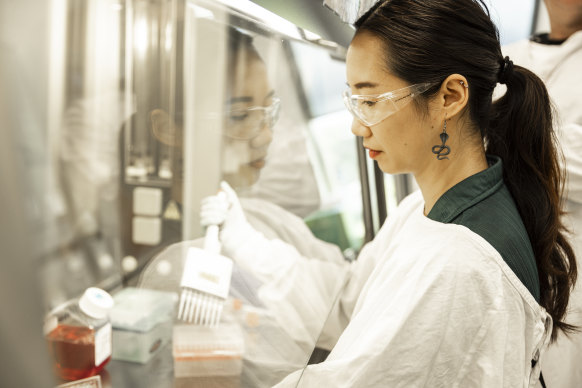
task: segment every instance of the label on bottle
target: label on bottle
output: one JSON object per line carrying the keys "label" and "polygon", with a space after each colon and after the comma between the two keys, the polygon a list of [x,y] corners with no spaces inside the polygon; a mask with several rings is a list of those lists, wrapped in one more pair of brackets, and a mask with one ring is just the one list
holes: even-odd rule
{"label": "label on bottle", "polygon": [[99,366],[111,355],[112,351],[112,327],[110,323],[108,323],[95,332],[95,366]]}
{"label": "label on bottle", "polygon": [[97,375],[86,378],[74,381],[69,383],[65,383],[57,386],[56,388],[102,388],[101,379],[101,375]]}

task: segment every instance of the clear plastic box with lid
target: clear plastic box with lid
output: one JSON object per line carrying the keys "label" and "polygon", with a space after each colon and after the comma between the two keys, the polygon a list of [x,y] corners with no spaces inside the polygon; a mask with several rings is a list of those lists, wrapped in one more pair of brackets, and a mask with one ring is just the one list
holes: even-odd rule
{"label": "clear plastic box with lid", "polygon": [[115,306],[110,313],[110,317],[113,328],[113,359],[142,363],[146,363],[160,351],[170,341],[172,333],[172,324],[175,305],[178,297],[175,293],[146,289],[128,287],[114,295]]}

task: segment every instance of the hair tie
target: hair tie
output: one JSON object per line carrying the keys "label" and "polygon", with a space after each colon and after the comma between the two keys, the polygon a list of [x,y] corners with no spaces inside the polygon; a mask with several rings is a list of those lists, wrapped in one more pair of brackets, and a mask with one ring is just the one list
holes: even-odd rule
{"label": "hair tie", "polygon": [[499,83],[504,84],[506,84],[509,79],[513,74],[514,70],[513,62],[510,60],[508,56],[506,56],[500,63],[501,69],[499,75]]}

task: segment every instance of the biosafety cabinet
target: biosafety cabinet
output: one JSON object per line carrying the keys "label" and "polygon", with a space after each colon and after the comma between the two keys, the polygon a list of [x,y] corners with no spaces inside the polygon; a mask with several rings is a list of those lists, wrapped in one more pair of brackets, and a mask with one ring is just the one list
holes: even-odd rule
{"label": "biosafety cabinet", "polygon": [[[220,0],[21,0],[0,2],[0,179],[0,243],[3,265],[0,274],[0,334],[2,357],[0,385],[10,387],[100,386],[105,387],[269,387],[281,381],[296,387],[306,366],[323,360],[335,341],[323,327],[346,280],[345,262],[355,259],[364,242],[371,240],[386,216],[410,190],[406,177],[385,175],[368,159],[350,130],[352,118],[342,105],[341,94],[345,86],[346,42],[313,33],[256,4],[270,1]],[[223,180],[236,191],[245,222],[276,248],[251,250],[246,264],[234,259],[218,325],[196,325],[197,309],[190,310],[195,321],[178,319],[185,262],[204,245],[200,210],[202,199],[216,194]],[[499,23],[503,45],[539,29],[538,1],[510,2],[493,1],[494,20]],[[71,364],[90,359],[87,370],[105,368],[88,382],[68,382],[53,379],[54,357],[47,350],[46,332],[54,352]],[[356,12],[346,4],[370,4],[374,1],[295,0],[313,8],[325,3],[353,22]],[[335,280],[321,293],[309,293],[322,279],[297,275],[293,265],[299,263]],[[54,321],[69,322],[76,313],[84,329],[53,330]],[[114,303],[107,312],[83,294],[95,297],[109,293]],[[92,332],[100,344],[58,341]],[[83,318],[77,306],[94,317]]]}
{"label": "biosafety cabinet", "polygon": [[[25,240],[34,247],[34,290],[44,313],[82,295],[87,287],[99,287],[132,307],[146,303],[140,293],[128,295],[129,290],[149,289],[166,295],[147,298],[156,302],[128,314],[126,310],[113,314],[113,357],[99,377],[101,386],[159,388],[177,386],[248,387],[270,386],[285,378],[299,381],[301,369],[331,348],[320,334],[336,296],[346,280],[339,276],[327,299],[319,302],[318,318],[304,326],[289,318],[278,295],[264,288],[266,269],[233,267],[229,296],[224,303],[223,321],[213,330],[176,320],[181,278],[189,248],[202,246],[201,200],[217,193],[223,180],[235,190],[248,223],[268,239],[278,239],[323,268],[338,268],[355,257],[364,243],[370,240],[391,208],[408,191],[402,177],[383,176],[369,159],[350,131],[352,118],[342,105],[341,94],[345,86],[345,47],[301,28],[247,0],[55,0],[41,4],[46,28],[46,64],[41,61],[44,92],[33,101],[42,108],[43,115],[26,115],[30,104],[25,95],[11,95],[15,110],[7,110],[16,122],[31,121],[5,139],[22,153],[2,155],[28,164],[21,173],[22,181],[11,187],[14,202],[33,228]],[[18,73],[19,63],[2,61],[3,83]],[[124,347],[139,345],[139,353],[127,355]],[[158,327],[163,311],[164,331]]]}

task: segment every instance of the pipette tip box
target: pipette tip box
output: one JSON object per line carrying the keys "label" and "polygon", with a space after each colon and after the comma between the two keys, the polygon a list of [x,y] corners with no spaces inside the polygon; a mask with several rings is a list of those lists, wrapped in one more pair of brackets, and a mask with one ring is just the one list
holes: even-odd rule
{"label": "pipette tip box", "polygon": [[244,350],[244,339],[242,331],[239,325],[235,323],[223,323],[212,327],[188,324],[179,324],[174,326],[173,333],[173,345],[174,373],[175,377],[233,376],[240,375],[242,370],[242,361]]}

